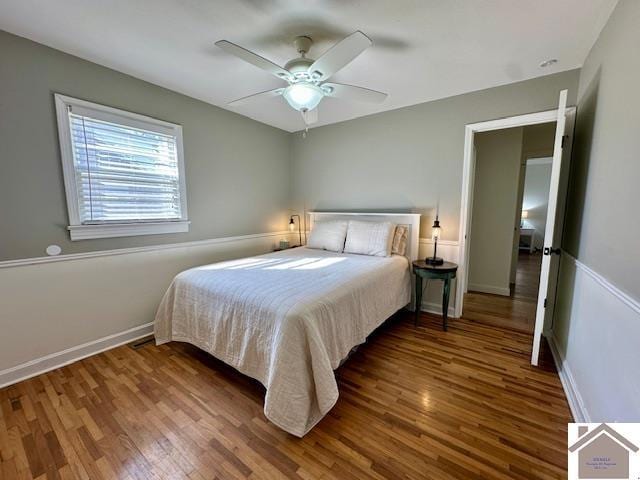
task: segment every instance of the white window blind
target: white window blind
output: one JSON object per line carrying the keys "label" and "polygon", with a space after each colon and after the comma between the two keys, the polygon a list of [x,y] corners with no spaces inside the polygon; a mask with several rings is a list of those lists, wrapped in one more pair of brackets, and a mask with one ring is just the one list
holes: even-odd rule
{"label": "white window blind", "polygon": [[79,196],[80,217],[82,223],[147,221],[181,219],[178,164],[175,137],[102,121],[85,116],[77,115],[70,111],[70,119],[77,187]]}
{"label": "white window blind", "polygon": [[[85,229],[85,233],[76,235],[78,239],[153,233],[170,233],[174,231],[185,231],[183,226],[175,230],[165,226],[156,231],[150,226],[156,223],[186,222],[186,212],[183,171],[181,160],[181,130],[179,126],[146,117],[56,95],[57,100],[63,100],[64,116],[58,111],[59,123],[62,115],[61,144],[65,141],[68,151],[62,148],[63,163],[67,162],[65,173],[68,203],[73,203],[70,213],[72,240],[74,236],[74,227],[104,226],[103,229],[92,228],[99,235],[92,235],[90,229]],[[128,230],[125,225],[144,224],[145,228]],[[118,225],[117,229],[108,230],[108,225]],[[69,138],[63,140],[63,134]]]}

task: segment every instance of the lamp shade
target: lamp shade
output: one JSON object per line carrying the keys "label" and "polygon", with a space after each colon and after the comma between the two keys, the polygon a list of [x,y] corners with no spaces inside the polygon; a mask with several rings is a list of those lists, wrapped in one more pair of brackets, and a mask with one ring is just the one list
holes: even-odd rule
{"label": "lamp shade", "polygon": [[430,265],[443,265],[443,259],[436,256],[437,251],[438,241],[441,235],[441,229],[439,220],[437,214],[432,227],[432,239],[434,243],[434,247],[433,256],[430,256],[425,259],[425,262]]}
{"label": "lamp shade", "polygon": [[441,229],[439,220],[436,218],[432,227],[432,238],[435,242],[436,241],[440,238],[441,233]]}
{"label": "lamp shade", "polygon": [[289,229],[292,233],[295,229],[295,223],[293,217],[290,218],[289,227]]}
{"label": "lamp shade", "polygon": [[522,210],[521,218],[523,219],[527,219],[528,217],[528,211],[526,210]]}
{"label": "lamp shade", "polygon": [[317,107],[324,96],[324,93],[321,88],[313,84],[304,82],[289,85],[282,94],[291,107],[297,110],[312,110]]}

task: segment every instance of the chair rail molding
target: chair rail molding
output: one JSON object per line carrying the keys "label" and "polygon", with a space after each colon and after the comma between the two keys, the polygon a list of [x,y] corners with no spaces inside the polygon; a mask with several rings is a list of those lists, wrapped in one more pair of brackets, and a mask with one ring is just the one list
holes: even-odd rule
{"label": "chair rail molding", "polygon": [[28,258],[12,260],[0,261],[0,269],[39,264],[86,259],[107,256],[122,255],[178,248],[198,247],[247,240],[278,236],[290,236],[291,232],[287,230],[252,234],[236,236],[222,237],[186,242],[145,246],[87,252]]}
{"label": "chair rail molding", "polygon": [[588,275],[617,298],[638,314],[640,314],[640,301],[636,300],[620,289],[604,277],[574,257],[563,249],[562,254],[580,270]]}
{"label": "chair rail molding", "polygon": [[552,328],[544,332],[550,346],[574,419],[579,422],[633,422],[640,418],[640,399],[637,394],[640,389],[640,377],[634,374],[636,365],[640,364],[640,351],[636,342],[640,335],[640,303],[590,267],[563,250],[562,252],[558,287],[559,293],[555,308]]}

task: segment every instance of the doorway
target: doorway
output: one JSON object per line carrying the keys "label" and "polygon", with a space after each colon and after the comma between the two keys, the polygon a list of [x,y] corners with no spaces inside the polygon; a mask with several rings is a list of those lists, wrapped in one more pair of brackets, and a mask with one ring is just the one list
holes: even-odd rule
{"label": "doorway", "polygon": [[[575,107],[567,108],[567,90],[562,90],[559,96],[558,108],[554,110],[499,119],[467,125],[465,129],[465,138],[460,222],[460,258],[458,275],[459,287],[456,292],[455,316],[461,316],[466,294],[469,290],[470,249],[474,242],[471,232],[474,198],[474,186],[476,163],[476,146],[475,137],[481,133],[556,122],[553,150],[552,170],[548,198],[548,213],[544,233],[543,255],[540,270],[540,280],[535,311],[534,331],[532,338],[531,363],[537,366],[543,332],[551,327],[555,303],[561,241],[569,166],[575,119]],[[515,216],[519,225],[522,210],[517,207]],[[496,295],[511,292],[502,285]],[[483,252],[494,253],[493,244]],[[512,234],[513,247],[516,235]],[[514,221],[512,229],[518,229]],[[505,279],[503,269],[501,278]]]}
{"label": "doorway", "polygon": [[542,255],[544,244],[544,235],[547,217],[549,192],[553,157],[553,142],[552,133],[548,130],[555,129],[555,124],[540,124],[539,129],[541,141],[549,142],[548,147],[540,146],[547,151],[550,156],[525,155],[525,160],[522,165],[524,169],[523,175],[524,179],[520,204],[520,222],[514,240],[515,280],[513,286],[513,295],[515,299],[523,301],[536,301],[538,295]]}
{"label": "doorway", "polygon": [[556,123],[548,123],[482,132],[474,137],[475,161],[467,291],[464,298],[464,315],[466,319],[532,334],[534,330],[552,161]]}

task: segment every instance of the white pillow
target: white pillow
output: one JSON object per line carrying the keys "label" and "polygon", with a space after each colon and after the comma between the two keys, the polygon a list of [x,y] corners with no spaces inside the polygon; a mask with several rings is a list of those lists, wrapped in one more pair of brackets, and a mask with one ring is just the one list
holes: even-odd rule
{"label": "white pillow", "polygon": [[320,249],[338,252],[342,252],[344,247],[345,239],[348,225],[348,221],[328,221],[318,222],[314,224],[314,228],[311,232],[306,246],[313,249]]}
{"label": "white pillow", "polygon": [[346,253],[351,253],[385,257],[390,256],[393,237],[395,230],[395,224],[388,222],[376,222],[356,221],[349,221],[349,223],[344,251]]}
{"label": "white pillow", "polygon": [[396,254],[402,256],[404,256],[406,252],[408,232],[408,227],[398,225],[395,230],[395,231],[392,243],[391,254]]}

